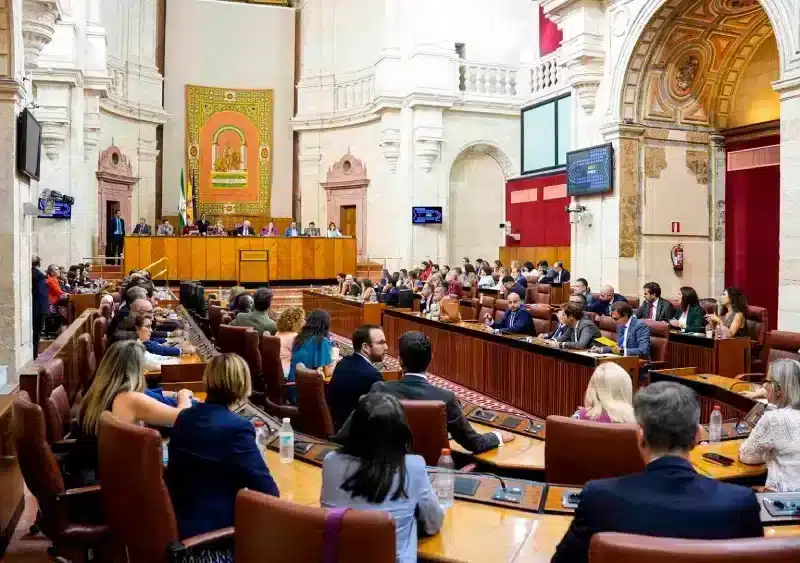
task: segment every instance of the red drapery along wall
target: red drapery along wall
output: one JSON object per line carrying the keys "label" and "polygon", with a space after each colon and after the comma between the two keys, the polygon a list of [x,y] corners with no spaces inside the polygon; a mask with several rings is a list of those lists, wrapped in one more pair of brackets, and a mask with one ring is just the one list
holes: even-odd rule
{"label": "red drapery along wall", "polygon": [[519,242],[506,236],[506,246],[571,246],[571,231],[568,214],[564,210],[571,200],[566,194],[566,184],[567,178],[565,172],[550,175],[510,180],[506,186],[506,219],[512,222],[512,232],[521,234]]}
{"label": "red drapery along wall", "polygon": [[555,51],[560,47],[563,36],[562,31],[558,29],[557,25],[553,22],[545,17],[542,7],[539,5],[539,46],[540,56],[543,57]]}
{"label": "red drapery along wall", "polygon": [[[768,308],[770,330],[777,328],[779,260],[780,166],[773,165],[726,172],[725,278],[727,286],[734,286],[742,290],[749,304]],[[726,147],[728,153],[736,151],[780,144],[780,136],[770,136],[754,140],[730,144]]]}

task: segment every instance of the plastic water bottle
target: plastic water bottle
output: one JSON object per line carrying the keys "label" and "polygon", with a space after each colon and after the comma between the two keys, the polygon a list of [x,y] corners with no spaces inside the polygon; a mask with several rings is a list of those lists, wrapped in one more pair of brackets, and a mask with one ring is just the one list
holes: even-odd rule
{"label": "plastic water bottle", "polygon": [[454,502],[454,474],[455,466],[449,449],[442,449],[442,453],[437,465],[439,470],[435,480],[435,490],[441,507],[444,509],[450,508]]}
{"label": "plastic water bottle", "polygon": [[715,404],[710,418],[709,429],[709,441],[712,443],[716,443],[721,441],[722,433],[722,416],[719,404]]}
{"label": "plastic water bottle", "polygon": [[289,418],[283,418],[282,426],[279,432],[280,454],[280,463],[292,463],[294,458],[294,433]]}

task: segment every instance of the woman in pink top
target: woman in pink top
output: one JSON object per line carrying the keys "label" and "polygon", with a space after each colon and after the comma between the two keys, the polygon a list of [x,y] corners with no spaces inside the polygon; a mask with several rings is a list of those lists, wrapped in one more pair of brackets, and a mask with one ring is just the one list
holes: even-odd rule
{"label": "woman in pink top", "polygon": [[574,418],[599,422],[616,423],[635,423],[632,402],[632,387],[631,376],[616,363],[607,362],[599,365],[594,371],[587,388],[584,400],[584,407],[580,408],[573,416]]}
{"label": "woman in pink top", "polygon": [[293,306],[289,306],[282,311],[277,322],[278,331],[275,336],[279,338],[281,343],[280,353],[280,357],[285,377],[288,375],[292,356],[292,348],[296,337],[304,323],[305,317],[305,312],[301,307]]}

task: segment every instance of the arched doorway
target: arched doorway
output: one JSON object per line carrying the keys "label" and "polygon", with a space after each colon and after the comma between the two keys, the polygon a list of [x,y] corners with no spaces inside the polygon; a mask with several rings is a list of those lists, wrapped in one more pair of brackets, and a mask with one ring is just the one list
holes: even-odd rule
{"label": "arched doorway", "polygon": [[[769,160],[762,148],[779,145],[779,97],[770,84],[779,78],[779,51],[770,17],[757,0],[666,0],[641,13],[651,15],[640,31],[622,75],[616,76],[611,90],[619,92],[619,104],[614,110],[624,124],[614,142],[617,153],[618,173],[620,259],[636,269],[636,291],[646,281],[658,281],[670,297],[683,285],[693,286],[701,296],[717,296],[726,285],[740,285],[752,304],[768,307],[773,327],[777,313],[779,249],[778,223],[780,186],[778,159]],[[669,255],[674,245],[683,245],[686,259],[683,272],[675,272]],[[747,149],[749,162],[737,165],[727,155]],[[756,181],[740,178],[743,170]],[[726,217],[737,221],[726,226]]]}
{"label": "arched doorway", "polygon": [[496,147],[485,143],[476,143],[462,150],[451,167],[449,186],[449,249],[448,258],[451,265],[460,265],[464,256],[473,260],[479,257],[489,260],[497,258],[500,246],[504,244],[504,232],[498,226],[504,222],[505,208],[505,182],[510,172],[510,161],[506,155]]}

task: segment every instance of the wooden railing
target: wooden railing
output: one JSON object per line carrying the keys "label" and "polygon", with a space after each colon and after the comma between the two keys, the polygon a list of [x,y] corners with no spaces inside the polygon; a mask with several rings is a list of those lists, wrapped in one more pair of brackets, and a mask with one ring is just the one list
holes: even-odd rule
{"label": "wooden railing", "polygon": [[[148,271],[151,275],[151,279],[155,280],[156,279],[163,275],[166,276],[168,269],[168,257],[165,256],[142,269]],[[163,262],[165,265],[165,267],[157,273],[153,273],[154,267],[161,264]]]}
{"label": "wooden railing", "polygon": [[103,279],[106,279],[106,273],[120,275],[116,268],[120,268],[123,262],[123,257],[116,257],[120,264],[110,265],[116,269],[110,272],[106,269],[108,265],[106,263],[109,257],[102,255],[96,255],[98,256],[84,257],[80,260],[87,262],[92,266],[92,271],[98,272]]}

